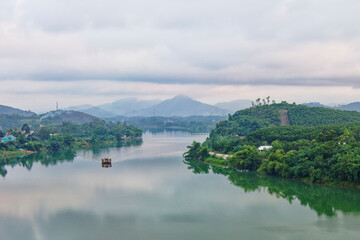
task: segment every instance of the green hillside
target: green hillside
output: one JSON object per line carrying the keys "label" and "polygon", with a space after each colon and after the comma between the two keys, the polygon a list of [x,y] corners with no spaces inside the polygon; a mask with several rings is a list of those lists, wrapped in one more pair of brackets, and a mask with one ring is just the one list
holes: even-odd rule
{"label": "green hillside", "polygon": [[[359,112],[343,111],[317,107],[311,107],[293,104],[282,103],[258,106],[236,112],[226,120],[218,123],[216,128],[212,131],[208,139],[202,144],[194,142],[188,149],[184,156],[186,160],[196,160],[208,163],[225,165],[237,169],[255,171],[265,174],[304,180],[312,182],[351,185],[360,186],[360,116]],[[223,153],[227,155],[211,155],[209,150]],[[266,150],[257,147],[268,146]]]}
{"label": "green hillside", "polygon": [[[225,152],[229,152],[233,151],[234,146],[244,137],[251,133],[252,133],[259,129],[273,127],[290,125],[295,126],[312,127],[328,125],[345,125],[357,123],[360,123],[360,113],[353,111],[344,111],[318,107],[308,107],[303,105],[289,104],[285,102],[278,104],[269,104],[257,106],[242,110],[230,115],[227,120],[219,122],[214,130],[210,134],[210,136],[205,143],[205,146],[217,151]],[[299,128],[299,133],[305,132],[310,130]],[[291,132],[297,129],[291,128]]]}

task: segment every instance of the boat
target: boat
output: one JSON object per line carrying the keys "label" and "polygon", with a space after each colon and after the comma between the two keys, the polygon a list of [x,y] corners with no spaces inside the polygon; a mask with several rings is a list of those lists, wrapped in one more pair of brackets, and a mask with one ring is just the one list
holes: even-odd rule
{"label": "boat", "polygon": [[102,165],[103,168],[107,168],[112,167],[111,160],[111,158],[103,158],[101,159]]}
{"label": "boat", "polygon": [[101,159],[102,163],[111,163],[111,158],[103,158]]}

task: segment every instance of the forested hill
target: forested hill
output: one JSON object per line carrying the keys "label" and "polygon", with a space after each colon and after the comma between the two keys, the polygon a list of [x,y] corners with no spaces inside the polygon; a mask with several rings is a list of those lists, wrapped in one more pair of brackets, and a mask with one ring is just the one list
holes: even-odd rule
{"label": "forested hill", "polygon": [[278,104],[271,104],[259,105],[246,109],[238,111],[232,115],[229,115],[228,120],[219,122],[214,130],[210,134],[210,138],[212,142],[221,138],[238,138],[246,135],[258,129],[266,127],[291,125],[302,126],[307,126],[338,125],[343,125],[355,123],[360,123],[360,113],[353,111],[344,111],[326,108],[316,107],[310,107],[302,105],[290,104],[283,102]]}
{"label": "forested hill", "polygon": [[0,114],[8,115],[12,115],[14,114],[22,116],[32,116],[36,115],[35,113],[28,110],[29,111],[26,111],[11,107],[3,105],[0,105]]}
{"label": "forested hill", "polygon": [[[194,142],[188,149],[184,156],[186,160],[196,160],[214,164],[220,164],[229,166],[235,169],[257,171],[261,173],[289,178],[301,179],[312,182],[352,185],[360,186],[360,113],[315,107],[311,107],[293,104],[282,103],[280,104],[262,105],[239,111],[232,115],[226,120],[218,123],[215,129],[210,133],[210,137],[202,144]],[[210,155],[209,151],[228,154],[228,158],[224,159],[214,155]],[[269,146],[264,152],[259,146]]]}

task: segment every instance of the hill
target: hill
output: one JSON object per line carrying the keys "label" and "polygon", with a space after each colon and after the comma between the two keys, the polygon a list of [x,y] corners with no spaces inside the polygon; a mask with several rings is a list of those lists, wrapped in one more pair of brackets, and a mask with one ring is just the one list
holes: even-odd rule
{"label": "hill", "polygon": [[149,108],[139,111],[129,113],[128,115],[133,116],[179,116],[183,117],[192,116],[222,116],[227,114],[227,111],[217,107],[197,101],[183,95],[179,95],[171,99],[166,100]]}
{"label": "hill", "polygon": [[224,109],[228,110],[230,113],[234,113],[237,111],[248,108],[252,106],[252,102],[251,100],[243,99],[239,99],[241,100],[236,100],[229,102],[223,102],[215,104],[214,106]]}
{"label": "hill", "polygon": [[210,134],[210,136],[206,143],[208,147],[223,151],[229,151],[230,149],[226,150],[225,144],[231,148],[234,146],[229,146],[229,143],[237,140],[259,129],[269,127],[284,126],[288,125],[293,126],[302,126],[307,127],[339,124],[343,125],[347,124],[360,123],[360,113],[352,111],[344,111],[326,108],[316,107],[309,107],[302,105],[284,103],[267,105],[257,106],[239,111],[234,114],[229,116],[228,120],[219,122],[214,130]]}
{"label": "hill", "polygon": [[103,119],[110,118],[116,116],[116,115],[110,112],[104,110],[99,107],[91,107],[91,108],[80,110],[78,111]]}
{"label": "hill", "polygon": [[311,102],[307,103],[300,104],[303,105],[310,107],[321,107],[326,108],[330,108],[332,107],[328,106],[322,104],[318,102]]}
{"label": "hill", "polygon": [[86,110],[91,108],[95,106],[93,106],[89,104],[82,104],[84,105],[72,106],[71,106],[67,108],[65,108],[65,110],[69,110],[80,111]]}
{"label": "hill", "polygon": [[341,105],[333,108],[337,109],[342,110],[352,111],[356,111],[360,112],[360,102],[354,102],[352,103],[347,104],[345,105]]}
{"label": "hill", "polygon": [[[360,173],[359,169],[360,163],[360,112],[346,111],[317,107],[310,107],[283,102],[279,104],[264,105],[260,104],[254,107],[236,112],[234,115],[230,115],[228,120],[218,123],[215,129],[210,133],[210,137],[202,144],[195,142],[189,146],[187,151],[184,155],[185,159],[201,161],[212,164],[220,164],[238,170],[256,171],[265,174],[304,180],[317,183],[335,184],[360,186]],[[209,150],[216,152],[222,152],[223,154],[212,154]]]}
{"label": "hill", "polygon": [[31,116],[35,115],[35,113],[28,110],[29,111],[26,111],[11,107],[3,105],[0,105],[0,114],[3,114],[10,115],[14,114],[22,116]]}
{"label": "hill", "polygon": [[161,100],[139,100],[135,98],[126,98],[118,100],[112,103],[111,103],[100,105],[98,107],[103,110],[111,113],[114,115],[128,115],[129,112],[139,111],[148,108],[161,102]]}
{"label": "hill", "polygon": [[70,122],[80,124],[91,122],[98,119],[98,118],[88,114],[76,111],[70,110],[59,110],[57,111],[52,111],[47,113],[42,116],[41,115],[40,121],[45,124],[52,124],[64,122]]}

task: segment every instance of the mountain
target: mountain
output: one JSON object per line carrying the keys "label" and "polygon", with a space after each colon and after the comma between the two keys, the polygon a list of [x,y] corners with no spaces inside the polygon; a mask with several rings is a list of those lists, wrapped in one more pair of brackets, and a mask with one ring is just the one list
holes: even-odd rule
{"label": "mountain", "polygon": [[251,100],[243,99],[239,99],[241,100],[236,100],[229,102],[223,102],[215,104],[214,106],[224,109],[228,110],[231,113],[233,113],[239,110],[245,109],[250,107],[252,106],[252,102]]}
{"label": "mountain", "polygon": [[229,116],[228,120],[223,121],[217,124],[217,126],[210,135],[211,140],[223,139],[221,137],[237,138],[240,136],[244,136],[258,129],[268,127],[292,125],[293,126],[304,126],[308,127],[317,126],[338,124],[342,125],[356,123],[360,123],[360,112],[344,111],[327,108],[315,107],[309,107],[302,105],[283,103],[279,104],[274,104],[259,106],[257,106],[239,111],[234,114]]}
{"label": "mountain", "polygon": [[58,110],[56,111],[52,111],[45,114],[40,118],[41,122],[48,124],[66,122],[71,122],[79,124],[91,122],[98,119],[98,118],[88,114],[82,112],[70,110]]}
{"label": "mountain", "polygon": [[111,103],[100,105],[98,107],[107,112],[109,112],[115,115],[126,115],[130,112],[139,111],[148,108],[161,102],[162,101],[158,99],[154,100],[139,100],[135,98],[126,98],[118,100],[112,103]]}
{"label": "mountain", "polygon": [[103,119],[108,118],[115,117],[116,115],[110,112],[104,110],[99,107],[91,107],[91,108],[80,110],[78,111]]}
{"label": "mountain", "polygon": [[91,108],[93,107],[95,107],[89,104],[82,104],[84,105],[73,106],[66,108],[65,109],[65,110],[69,110],[80,111],[86,110]]}
{"label": "mountain", "polygon": [[107,118],[114,117],[117,115],[110,112],[104,110],[99,107],[93,106],[89,104],[83,104],[85,105],[72,106],[65,109],[66,110],[72,110],[82,112],[96,117],[104,119]]}
{"label": "mountain", "polygon": [[211,105],[199,102],[188,97],[183,95],[179,95],[171,99],[166,100],[149,108],[140,111],[132,112],[127,115],[132,116],[179,116],[183,117],[190,116],[222,116],[227,114],[227,111]]}
{"label": "mountain", "polygon": [[354,111],[360,112],[360,102],[352,102],[354,103],[345,104],[347,105],[341,105],[333,108],[341,110]]}
{"label": "mountain", "polygon": [[11,107],[2,105],[0,105],[0,114],[4,114],[9,115],[15,114],[23,116],[31,116],[36,115],[35,113],[28,110],[29,111],[26,111]]}
{"label": "mountain", "polygon": [[310,107],[319,107],[330,108],[332,107],[328,106],[322,104],[318,102],[310,102],[308,103],[303,103],[300,105],[304,105]]}

